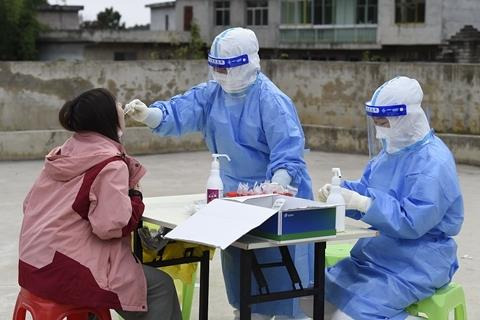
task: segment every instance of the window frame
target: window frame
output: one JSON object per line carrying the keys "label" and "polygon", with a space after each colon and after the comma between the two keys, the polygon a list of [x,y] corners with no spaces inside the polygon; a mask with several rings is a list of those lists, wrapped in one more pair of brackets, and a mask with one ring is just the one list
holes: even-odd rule
{"label": "window frame", "polygon": [[[426,0],[395,0],[395,24],[424,24],[426,20]],[[409,14],[408,10],[414,8],[414,17],[411,21],[408,16]],[[413,8],[408,8],[410,6]]]}
{"label": "window frame", "polygon": [[[288,25],[309,25],[313,24],[313,6],[314,0],[281,0],[281,24]],[[293,8],[293,15],[286,16],[287,13],[291,13]],[[284,8],[287,6],[291,8],[288,9]]]}
{"label": "window frame", "polygon": [[[377,24],[378,22],[378,0],[362,0],[364,4],[359,4],[360,0],[357,0],[356,7],[356,24]],[[370,16],[370,8],[374,8],[373,18],[369,20]],[[360,21],[360,17],[362,17],[364,21]],[[358,13],[362,11],[361,15]]]}
{"label": "window frame", "polygon": [[[215,0],[214,3],[215,26],[229,26],[231,25],[230,18],[230,8],[231,8],[229,0]],[[222,21],[219,21],[219,12],[221,17],[220,20]],[[216,5],[222,4],[222,6],[220,7]]]}
{"label": "window frame", "polygon": [[[314,0],[312,3],[312,24],[317,25],[331,25],[335,24],[335,15],[336,11],[335,8],[335,0]],[[321,15],[319,18],[316,13],[318,8],[321,8]],[[330,11],[330,17],[326,16],[328,11]],[[327,5],[327,1],[328,3],[330,5]]]}
{"label": "window frame", "polygon": [[[247,26],[268,26],[269,3],[269,1],[267,0],[247,0],[245,5],[246,7],[245,19],[246,21],[245,22]],[[250,6],[251,3],[261,4],[266,2],[266,6]],[[257,23],[256,15],[259,11],[259,23]],[[249,21],[249,13],[251,13],[251,20],[253,21]]]}

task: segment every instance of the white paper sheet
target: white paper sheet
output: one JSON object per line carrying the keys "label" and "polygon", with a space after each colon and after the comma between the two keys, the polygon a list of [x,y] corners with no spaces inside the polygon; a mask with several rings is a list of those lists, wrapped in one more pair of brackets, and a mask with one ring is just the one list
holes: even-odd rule
{"label": "white paper sheet", "polygon": [[172,230],[166,236],[171,239],[180,240],[203,244],[224,249],[251,230],[260,225],[270,217],[276,213],[274,209],[255,206],[227,200],[216,199]]}

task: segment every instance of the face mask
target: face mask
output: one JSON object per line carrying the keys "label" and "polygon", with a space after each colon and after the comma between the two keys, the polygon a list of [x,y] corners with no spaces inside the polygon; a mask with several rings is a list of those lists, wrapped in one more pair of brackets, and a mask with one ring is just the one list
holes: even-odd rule
{"label": "face mask", "polygon": [[382,140],[380,139],[385,139],[389,137],[390,135],[390,128],[388,128],[380,126],[375,126],[376,132],[376,138]]}
{"label": "face mask", "polygon": [[213,78],[214,80],[220,83],[226,81],[228,77],[228,74],[216,72],[214,71],[212,72]]}
{"label": "face mask", "polygon": [[120,139],[123,135],[123,131],[119,128],[117,130],[117,134],[119,138]]}

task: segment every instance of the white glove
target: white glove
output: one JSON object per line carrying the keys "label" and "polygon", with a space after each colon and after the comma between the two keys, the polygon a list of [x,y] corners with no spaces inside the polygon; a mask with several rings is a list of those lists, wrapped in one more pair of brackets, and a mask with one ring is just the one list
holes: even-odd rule
{"label": "white glove", "polygon": [[331,188],[331,184],[325,184],[323,187],[318,190],[318,200],[322,202],[326,202],[328,197],[330,193]]}
{"label": "white glove", "polygon": [[136,121],[142,122],[151,128],[155,128],[159,126],[163,119],[164,115],[162,110],[158,108],[148,108],[144,103],[137,99],[136,99],[128,103],[125,107],[125,113],[132,117]]}
{"label": "white glove", "polygon": [[345,188],[341,188],[341,193],[345,201],[347,211],[348,210],[357,210],[363,212],[367,212],[371,204],[371,200],[369,197],[363,196],[356,192]]}
{"label": "white glove", "polygon": [[274,183],[277,183],[284,187],[285,188],[290,184],[292,179],[287,170],[283,169],[276,170],[271,180],[273,184]]}
{"label": "white glove", "polygon": [[138,99],[133,99],[130,103],[126,104],[125,109],[125,113],[135,120],[140,122],[144,122],[147,118],[149,114],[149,109],[143,102]]}

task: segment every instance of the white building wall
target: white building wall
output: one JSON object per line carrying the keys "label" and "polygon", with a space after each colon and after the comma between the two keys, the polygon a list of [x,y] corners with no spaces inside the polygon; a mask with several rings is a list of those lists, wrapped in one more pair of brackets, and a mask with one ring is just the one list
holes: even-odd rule
{"label": "white building wall", "polygon": [[209,0],[176,0],[175,15],[176,13],[176,25],[177,31],[183,31],[184,25],[184,6],[193,6],[193,21],[199,26],[200,30],[200,34],[202,38],[206,41],[210,38],[211,28],[214,23],[212,10],[209,10],[210,5],[211,5]]}
{"label": "white building wall", "polygon": [[443,0],[443,26],[442,39],[448,39],[455,34],[466,25],[472,25],[476,28],[480,30],[480,0]]}
{"label": "white building wall", "polygon": [[214,0],[176,0],[176,9],[177,21],[176,19],[177,30],[183,30],[183,7],[189,5],[193,7],[193,15],[195,23],[200,27],[200,33],[203,40],[209,45],[212,43],[214,38],[225,29],[233,27],[247,27],[252,29],[256,33],[261,47],[275,47],[278,41],[278,28],[280,24],[280,0],[269,0],[269,14],[268,21],[270,23],[266,26],[247,26],[246,21],[246,0],[230,0],[230,26],[215,26]]}
{"label": "white building wall", "polygon": [[[246,26],[252,29],[256,34],[259,42],[260,48],[273,48],[278,47],[279,39],[279,28],[281,20],[281,1],[275,0],[268,0],[268,25],[264,26]],[[245,17],[245,26],[246,24],[246,15]]]}
{"label": "white building wall", "polygon": [[[176,12],[175,7],[169,7],[165,8],[151,8],[151,17],[150,30],[155,31],[173,31],[177,30],[176,19]],[[168,17],[168,30],[167,30],[166,25],[167,15]]]}
{"label": "white building wall", "polygon": [[[426,0],[425,19],[425,23],[395,23],[395,0],[383,0],[378,2],[378,42],[382,45],[429,45],[440,44],[442,41],[442,0]],[[452,2],[458,2],[449,0]]]}
{"label": "white building wall", "polygon": [[74,11],[41,11],[37,13],[37,19],[41,24],[46,25],[49,29],[54,30],[79,30],[79,17],[78,12]]}

